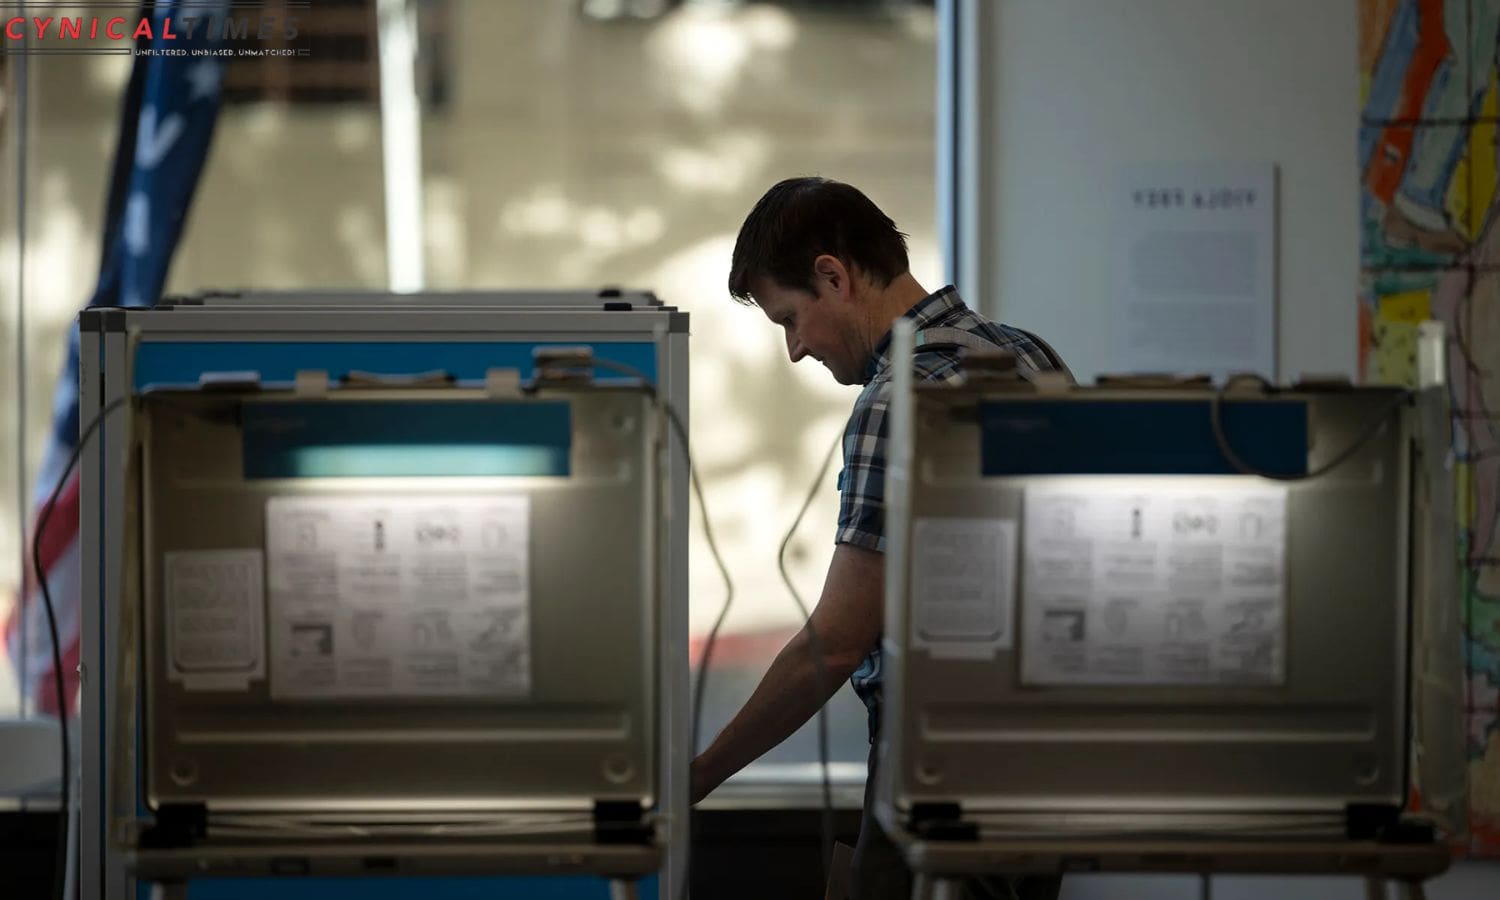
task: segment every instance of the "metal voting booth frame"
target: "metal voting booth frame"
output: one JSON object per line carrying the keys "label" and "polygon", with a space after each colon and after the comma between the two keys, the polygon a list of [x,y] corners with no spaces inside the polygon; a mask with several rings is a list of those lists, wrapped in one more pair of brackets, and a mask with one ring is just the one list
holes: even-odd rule
{"label": "metal voting booth frame", "polygon": [[[654,383],[656,396],[675,410],[685,431],[688,417],[688,316],[648,295],[608,290],[597,293],[542,292],[375,295],[352,293],[214,294],[166,301],[154,308],[85,310],[81,324],[80,421],[83,427],[110,408],[80,455],[81,583],[81,692],[79,897],[83,900],[122,900],[133,895],[134,879],[111,831],[111,790],[126,794],[142,813],[140,760],[127,760],[134,773],[112,771],[111,742],[141,726],[141,707],[124,722],[112,704],[121,649],[118,643],[123,579],[127,576],[127,457],[131,401],[148,385],[242,380],[252,375],[263,384],[296,382],[299,373],[371,373],[392,379],[441,371],[460,383],[482,384],[530,376],[537,347],[589,347],[593,358],[637,369]],[[689,731],[687,562],[688,474],[686,449],[662,421],[660,443],[662,482],[655,508],[663,523],[656,546],[655,679],[653,703],[656,817],[649,848],[606,843],[515,848],[478,862],[444,850],[441,841],[430,842],[408,871],[384,870],[392,857],[373,849],[382,866],[342,875],[539,874],[593,874],[611,878],[615,896],[634,896],[634,878],[656,871],[663,896],[676,896],[687,876]],[[222,862],[206,858],[197,865],[223,878]],[[602,364],[595,370],[602,379],[624,378]]]}
{"label": "metal voting booth frame", "polygon": [[[975,360],[963,385],[913,385],[909,365],[896,365],[887,497],[891,546],[887,557],[884,720],[875,812],[914,870],[916,898],[961,896],[963,878],[1087,871],[1197,873],[1206,894],[1212,873],[1363,875],[1370,897],[1383,897],[1388,881],[1420,898],[1423,881],[1446,870],[1452,853],[1439,832],[1463,833],[1465,796],[1456,556],[1445,386],[1433,383],[1416,392],[1317,382],[1282,391],[1141,384],[1087,388],[1042,376],[1033,383]],[[1083,641],[1082,633],[1045,633],[1025,590],[1048,587],[1025,553],[1060,480],[1091,473],[1204,472],[1231,491],[1280,483],[1232,471],[1208,424],[1214,415],[1259,471],[1330,471],[1285,489],[1280,545],[1280,662],[1261,683],[1087,680],[1060,654],[1062,676],[1025,657],[1050,641]],[[942,610],[917,606],[918,578],[945,577],[955,568],[920,563],[954,535],[998,547],[1010,593],[993,633],[962,627],[944,636]],[[1180,434],[1193,433],[1201,468],[1130,468]],[[1121,439],[1126,404],[1166,425],[1141,441]],[[914,335],[897,325],[894,358],[909,359]],[[1092,503],[1102,494],[1098,478],[1072,483]],[[1422,793],[1420,815],[1407,804],[1412,785]],[[1333,456],[1358,440],[1362,449],[1339,462]],[[1088,468],[1135,453],[1121,468]],[[1126,492],[1150,493],[1137,473]]]}

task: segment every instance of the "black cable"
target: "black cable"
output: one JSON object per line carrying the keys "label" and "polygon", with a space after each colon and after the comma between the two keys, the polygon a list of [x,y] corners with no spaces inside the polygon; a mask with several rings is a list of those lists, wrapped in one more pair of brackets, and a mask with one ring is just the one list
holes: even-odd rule
{"label": "black cable", "polygon": [[725,601],[706,638],[695,691],[692,715],[692,752],[696,755],[701,729],[701,714],[706,681],[710,661],[717,638],[731,608],[734,597],[733,584],[714,539],[700,480],[691,459],[686,431],[671,405],[661,400],[662,407],[666,412],[684,448],[684,453],[689,470],[691,485],[697,499],[703,521],[705,538],[715,562],[725,583],[726,593]]}
{"label": "black cable", "polygon": [[[696,468],[693,464],[688,436],[674,407],[660,395],[655,386],[640,370],[614,361],[595,357],[587,364],[616,371],[636,379],[655,404],[666,413],[681,443],[688,468],[691,486],[698,502],[703,522],[704,534],[712,556],[725,583],[726,595],[725,601],[706,638],[694,691],[691,732],[691,753],[696,754],[700,735],[703,700],[711,656],[720,630],[733,604],[734,587],[714,538],[703,492]],[[688,898],[690,877],[684,877],[680,890],[680,898]]]}
{"label": "black cable", "polygon": [[[964,879],[965,885],[969,890],[969,894],[980,893],[988,900],[1020,900],[1010,879],[1006,876],[994,876],[993,878],[984,876],[975,876]],[[993,883],[996,879],[1004,883],[1007,891],[1007,897],[1002,897]]]}
{"label": "black cable", "polygon": [[[694,694],[692,722],[692,752],[697,753],[706,680],[716,640],[733,602],[733,585],[713,537],[706,504],[696,468],[693,464],[687,434],[674,408],[658,395],[653,384],[638,369],[595,357],[593,364],[637,378],[653,399],[667,414],[683,446],[692,485],[700,507],[706,540],[726,585],[726,600],[706,638]],[[820,468],[808,495],[778,550],[778,567],[783,580],[805,620],[820,690],[826,689],[829,679],[820,641],[807,608],[785,569],[785,551],[825,476],[834,454],[841,444],[841,438],[831,448]],[[825,884],[831,875],[834,828],[826,712],[821,706],[818,715],[818,739],[822,789],[822,867]],[[682,897],[688,895],[688,879],[683,879]]]}
{"label": "black cable", "polygon": [[[1470,390],[1475,394],[1472,398],[1466,395],[1461,397],[1462,403],[1455,402],[1450,414],[1453,434],[1451,439],[1455,448],[1458,444],[1458,434],[1462,429],[1461,422],[1478,420],[1487,424],[1493,438],[1494,423],[1500,420],[1485,404],[1483,382],[1491,373],[1488,367],[1478,364],[1467,339],[1463,313],[1454,317],[1454,340],[1466,369],[1475,381]],[[1472,523],[1459,529],[1464,546],[1465,566],[1471,569],[1484,563],[1475,555],[1474,541],[1476,530]],[[1475,273],[1472,267],[1467,270],[1467,281],[1463,292],[1468,301],[1465,310],[1471,319],[1475,284]],[[1497,455],[1500,451],[1492,450],[1465,453],[1461,458],[1464,462],[1477,463]],[[1477,404],[1477,410],[1468,407],[1469,402]],[[1472,446],[1472,439],[1464,442]],[[1471,485],[1470,494],[1475,490]]]}
{"label": "black cable", "polygon": [[[792,581],[785,566],[786,550],[824,480],[834,456],[842,444],[843,434],[842,429],[823,461],[804,501],[778,550],[778,568],[783,581],[805,621],[805,627],[809,635],[810,651],[814,659],[820,696],[827,692],[829,683],[827,667],[820,640],[811,619],[811,614]],[[817,713],[818,748],[822,791],[821,840],[824,883],[829,884],[832,872],[832,853],[834,838],[834,815],[829,760],[826,700]]]}
{"label": "black cable", "polygon": [[692,749],[696,754],[701,722],[701,703],[709,660],[720,629],[732,605],[734,594],[733,584],[714,538],[701,485],[696,468],[693,464],[688,436],[674,407],[659,395],[655,387],[642,372],[627,365],[604,359],[596,358],[591,361],[596,366],[611,369],[638,379],[651,398],[667,415],[682,445],[689,472],[691,485],[698,502],[703,520],[704,532],[711,554],[725,583],[726,599],[705,641],[704,654],[695,688],[692,730]]}
{"label": "black cable", "polygon": [[1391,402],[1376,415],[1347,447],[1322,466],[1302,474],[1280,473],[1263,470],[1247,463],[1232,449],[1223,428],[1222,417],[1222,405],[1226,392],[1233,382],[1241,378],[1250,378],[1256,380],[1271,394],[1277,390],[1261,376],[1236,376],[1229,379],[1215,391],[1210,404],[1210,417],[1213,433],[1220,450],[1235,469],[1243,473],[1280,481],[1300,481],[1315,478],[1327,473],[1349,459],[1365,445],[1385,425],[1387,418],[1410,400],[1410,391],[1398,390]]}
{"label": "black cable", "polygon": [[53,684],[57,700],[61,753],[61,777],[57,851],[54,872],[54,891],[59,900],[67,900],[65,893],[70,805],[71,756],[68,729],[68,704],[62,671],[62,658],[54,608],[40,554],[41,540],[61,491],[77,463],[85,444],[106,416],[128,401],[129,397],[121,397],[109,403],[94,416],[75,445],[65,466],[40,513],[32,542],[32,565],[41,593],[47,620],[51,646]]}

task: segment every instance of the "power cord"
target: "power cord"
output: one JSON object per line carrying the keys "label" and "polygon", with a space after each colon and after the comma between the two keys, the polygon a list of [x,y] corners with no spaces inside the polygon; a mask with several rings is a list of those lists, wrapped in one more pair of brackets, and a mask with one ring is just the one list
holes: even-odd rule
{"label": "power cord", "polygon": [[62,670],[62,657],[54,607],[41,559],[41,542],[61,491],[75,467],[88,440],[107,416],[128,402],[129,397],[121,397],[107,404],[92,418],[72,450],[68,460],[39,515],[31,549],[32,565],[42,596],[51,645],[53,687],[57,698],[61,759],[60,772],[61,776],[58,826],[57,855],[54,866],[54,892],[60,900],[66,900],[67,862],[69,839],[71,760],[68,721],[68,704]]}
{"label": "power cord", "polygon": [[[826,662],[821,643],[811,619],[811,614],[796,588],[786,569],[785,556],[788,547],[825,478],[835,454],[842,446],[842,429],[820,466],[804,501],[781,543],[778,552],[778,567],[782,580],[802,615],[809,638],[809,648],[816,666],[820,695],[827,690],[829,680]],[[825,884],[830,883],[833,844],[835,838],[833,801],[829,764],[827,713],[825,703],[817,713],[818,746],[822,799],[821,832],[823,879]]]}
{"label": "power cord", "polygon": [[[687,435],[674,408],[659,396],[654,386],[638,369],[609,360],[594,358],[592,364],[636,378],[656,403],[667,413],[682,444],[687,461],[692,485],[700,507],[707,543],[726,585],[726,600],[707,637],[696,683],[693,707],[692,746],[696,753],[700,735],[704,688],[714,646],[719,632],[733,602],[733,585],[713,537],[706,505],[696,467],[693,465]],[[778,569],[785,584],[805,621],[820,688],[825,689],[829,680],[821,642],[812,623],[810,613],[786,570],[785,555],[790,542],[811,504],[842,441],[842,431],[825,456],[806,497],[778,550]],[[821,707],[817,715],[819,756],[822,794],[821,840],[823,877],[826,884],[831,874],[834,821],[826,709]],[[684,881],[682,895],[687,897],[688,883]]]}
{"label": "power cord", "polygon": [[[658,408],[665,412],[681,444],[688,467],[691,485],[699,506],[704,528],[704,534],[712,556],[724,581],[726,592],[725,601],[707,636],[694,689],[691,732],[691,752],[697,752],[701,728],[701,716],[708,672],[715,643],[734,601],[734,586],[714,538],[706,504],[696,466],[693,464],[688,436],[674,407],[661,396],[652,382],[639,370],[627,365],[609,360],[596,357],[576,365],[600,367],[621,373],[637,380]],[[689,878],[684,878],[678,895],[685,900],[689,895]]]}
{"label": "power cord", "polygon": [[1279,473],[1261,469],[1244,461],[1232,448],[1223,427],[1222,408],[1226,393],[1234,383],[1243,380],[1252,380],[1260,384],[1267,394],[1274,395],[1280,391],[1264,378],[1257,375],[1239,375],[1231,377],[1215,391],[1210,406],[1210,417],[1213,433],[1220,450],[1233,467],[1242,473],[1285,482],[1308,480],[1325,474],[1348,460],[1378,433],[1390,416],[1409,401],[1411,393],[1405,390],[1398,390],[1390,403],[1374,416],[1350,444],[1322,466],[1303,474]]}
{"label": "power cord", "polygon": [[[695,688],[692,722],[692,748],[695,753],[699,743],[704,692],[712,654],[718,635],[732,605],[734,594],[733,584],[714,539],[697,469],[693,464],[687,434],[674,408],[659,396],[654,386],[642,372],[627,365],[595,357],[592,364],[636,378],[658,406],[666,412],[682,445],[687,462],[691,481],[702,515],[706,540],[726,586],[726,599],[706,639]],[[820,689],[826,689],[829,679],[821,642],[811,620],[811,614],[792,581],[785,566],[785,555],[790,542],[811,504],[842,441],[842,431],[821,464],[806,498],[778,549],[778,569],[785,584],[805,621]],[[821,840],[823,878],[826,884],[831,874],[834,821],[826,709],[820,708],[818,715],[818,744],[822,791]],[[684,880],[681,896],[687,897],[688,883]]]}
{"label": "power cord", "polygon": [[595,357],[591,362],[595,366],[616,371],[636,379],[658,407],[666,413],[682,446],[689,471],[691,485],[698,503],[703,521],[705,538],[713,558],[725,583],[726,599],[706,639],[695,690],[692,723],[692,749],[696,752],[700,735],[702,700],[710,658],[720,630],[733,603],[734,587],[714,538],[697,469],[693,462],[687,433],[674,407],[659,395],[654,384],[639,370],[627,365]]}

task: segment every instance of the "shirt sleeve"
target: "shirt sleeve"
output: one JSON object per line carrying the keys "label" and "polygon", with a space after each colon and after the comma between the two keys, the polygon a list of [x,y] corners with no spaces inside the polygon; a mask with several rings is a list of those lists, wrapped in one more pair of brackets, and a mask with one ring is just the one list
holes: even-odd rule
{"label": "shirt sleeve", "polygon": [[884,492],[887,460],[889,387],[887,383],[860,396],[852,412],[843,440],[844,467],[840,475],[840,509],[835,543],[853,545],[880,552],[886,549]]}

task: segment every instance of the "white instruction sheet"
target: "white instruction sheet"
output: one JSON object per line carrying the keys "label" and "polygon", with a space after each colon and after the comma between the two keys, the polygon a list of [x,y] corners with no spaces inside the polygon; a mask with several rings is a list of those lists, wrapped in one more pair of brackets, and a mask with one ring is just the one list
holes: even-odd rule
{"label": "white instruction sheet", "polygon": [[1259,372],[1275,380],[1277,372],[1277,171],[1274,164],[1223,162],[1141,163],[1125,166],[1114,183],[1114,219],[1109,274],[1111,287],[1109,372],[1208,373],[1221,380],[1233,372]]}
{"label": "white instruction sheet", "polygon": [[911,646],[929,650],[935,657],[991,659],[998,650],[1011,648],[1016,572],[1017,524],[1016,520],[969,518],[917,518],[913,523],[911,565]]}
{"label": "white instruction sheet", "polygon": [[1146,478],[1139,487],[1092,482],[1068,488],[1038,487],[1026,490],[1023,522],[1022,637],[1022,682],[1035,685],[1230,684],[1275,684],[1283,682],[1285,661],[1286,527],[1287,487],[1276,485],[1239,485],[1226,478],[1209,486],[1153,485]]}
{"label": "white instruction sheet", "polygon": [[266,511],[272,697],[286,699],[378,696],[522,698],[530,693],[529,552],[529,499],[524,496],[301,496],[270,499]]}
{"label": "white instruction sheet", "polygon": [[175,551],[164,554],[164,576],[168,678],[190,690],[248,690],[251,681],[265,676],[263,558],[260,549],[226,549],[201,551]]}

